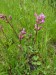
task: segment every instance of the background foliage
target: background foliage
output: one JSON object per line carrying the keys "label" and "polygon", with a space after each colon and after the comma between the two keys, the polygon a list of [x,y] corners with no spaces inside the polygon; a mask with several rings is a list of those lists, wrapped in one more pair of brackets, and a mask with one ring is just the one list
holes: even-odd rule
{"label": "background foliage", "polygon": [[[11,15],[12,17],[11,23],[12,23],[15,30],[18,33],[18,35],[21,28],[26,28],[27,34],[26,36],[28,36],[29,33],[30,35],[30,33],[34,35],[34,29],[33,31],[34,27],[35,21],[34,13],[37,12],[39,15],[41,12],[44,13],[46,16],[45,23],[43,24],[43,28],[38,33],[38,37],[37,39],[38,43],[38,47],[40,48],[35,47],[37,52],[38,52],[37,56],[36,53],[31,60],[28,58],[30,54],[31,56],[32,51],[35,52],[32,47],[31,45],[33,45],[24,39],[22,42],[23,51],[19,49],[19,44],[18,40],[13,32],[13,31],[10,26],[10,25],[1,20],[0,19],[0,24],[4,29],[4,33],[6,36],[6,38],[0,30],[0,75],[56,75],[56,0],[0,0],[0,13],[2,13],[8,16]],[[24,45],[29,44],[29,48]],[[31,62],[32,64],[29,63]]]}

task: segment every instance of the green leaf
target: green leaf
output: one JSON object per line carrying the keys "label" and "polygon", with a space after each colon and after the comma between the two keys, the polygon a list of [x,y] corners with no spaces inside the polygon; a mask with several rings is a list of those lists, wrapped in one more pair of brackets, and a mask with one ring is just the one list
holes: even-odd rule
{"label": "green leaf", "polygon": [[39,56],[33,56],[32,60],[33,60],[37,61],[39,58]]}
{"label": "green leaf", "polygon": [[35,62],[32,62],[33,65],[41,65],[41,62],[39,61]]}
{"label": "green leaf", "polygon": [[39,61],[38,60],[37,65],[41,65],[41,62]]}

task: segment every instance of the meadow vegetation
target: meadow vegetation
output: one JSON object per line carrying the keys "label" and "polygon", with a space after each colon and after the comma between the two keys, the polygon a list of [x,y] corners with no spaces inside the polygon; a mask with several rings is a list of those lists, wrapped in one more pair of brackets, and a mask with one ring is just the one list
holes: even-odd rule
{"label": "meadow vegetation", "polygon": [[56,0],[0,0],[0,75],[56,75]]}

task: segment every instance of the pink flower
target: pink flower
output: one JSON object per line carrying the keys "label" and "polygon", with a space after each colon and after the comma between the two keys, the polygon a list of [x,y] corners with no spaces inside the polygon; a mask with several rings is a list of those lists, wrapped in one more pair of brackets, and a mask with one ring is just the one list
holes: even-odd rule
{"label": "pink flower", "polygon": [[23,28],[20,33],[19,35],[19,39],[22,40],[23,39],[25,34],[26,34],[25,28]]}
{"label": "pink flower", "polygon": [[43,18],[41,22],[42,23],[44,23],[45,22]]}
{"label": "pink flower", "polygon": [[42,13],[38,16],[42,19],[45,19],[45,15]]}
{"label": "pink flower", "polygon": [[40,24],[45,22],[45,15],[43,13],[38,16],[35,12],[34,16],[35,14],[37,24]]}
{"label": "pink flower", "polygon": [[21,34],[26,34],[25,28],[23,28],[21,32]]}

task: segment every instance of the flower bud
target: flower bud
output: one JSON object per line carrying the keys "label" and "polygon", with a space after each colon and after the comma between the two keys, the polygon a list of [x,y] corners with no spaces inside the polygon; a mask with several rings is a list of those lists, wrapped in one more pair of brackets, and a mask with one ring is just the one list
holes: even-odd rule
{"label": "flower bud", "polygon": [[40,28],[39,26],[37,30],[39,30],[43,27],[41,25]]}
{"label": "flower bud", "polygon": [[5,19],[6,16],[4,14],[0,14],[0,18],[3,19]]}
{"label": "flower bud", "polygon": [[21,32],[21,34],[26,34],[25,28],[23,28]]}
{"label": "flower bud", "polygon": [[33,28],[37,31],[41,29],[42,27],[43,26],[38,27],[40,26],[37,26],[37,24],[35,24],[35,28]]}
{"label": "flower bud", "polygon": [[36,23],[34,29],[37,30],[38,28],[37,24]]}
{"label": "flower bud", "polygon": [[21,41],[24,37],[22,34],[19,34],[19,38]]}

